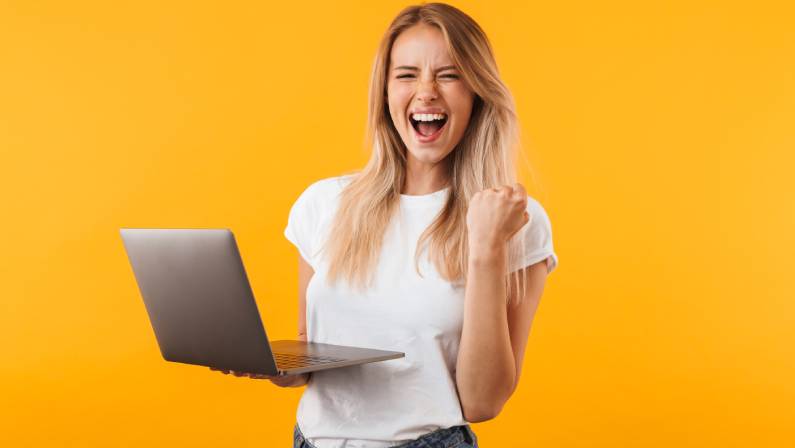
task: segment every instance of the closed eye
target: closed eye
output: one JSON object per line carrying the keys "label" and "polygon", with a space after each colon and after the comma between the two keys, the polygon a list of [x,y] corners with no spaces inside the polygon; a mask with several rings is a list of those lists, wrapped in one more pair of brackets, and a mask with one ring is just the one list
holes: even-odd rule
{"label": "closed eye", "polygon": [[[448,75],[442,75],[439,77],[453,79],[459,79],[458,75],[450,74],[446,74]],[[410,77],[414,77],[414,75],[412,74],[404,74],[396,77],[396,78],[401,79]]]}

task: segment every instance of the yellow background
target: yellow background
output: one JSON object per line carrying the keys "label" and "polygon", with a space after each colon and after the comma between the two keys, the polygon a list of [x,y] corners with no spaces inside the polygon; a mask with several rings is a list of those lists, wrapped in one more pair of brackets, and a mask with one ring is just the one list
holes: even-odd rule
{"label": "yellow background", "polygon": [[[290,205],[309,182],[360,168],[369,157],[363,141],[369,71],[379,37],[404,2],[43,2],[18,0],[0,2],[0,190],[2,197],[0,280],[0,446],[289,446],[300,391],[162,360],[119,235],[119,227],[230,227],[236,234],[265,324],[273,338],[292,338],[296,328],[297,251],[281,235]],[[550,278],[531,334],[520,387],[496,420],[473,425],[483,447],[795,447],[795,362],[794,207],[795,15],[783,2],[489,2],[454,2],[482,25],[493,42],[502,74],[516,97],[530,170],[522,172],[526,186],[550,213],[560,265]]]}

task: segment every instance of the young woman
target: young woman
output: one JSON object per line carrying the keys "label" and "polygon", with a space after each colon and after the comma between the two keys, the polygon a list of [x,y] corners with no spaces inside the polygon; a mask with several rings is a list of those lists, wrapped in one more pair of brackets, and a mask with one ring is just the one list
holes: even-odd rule
{"label": "young woman", "polygon": [[548,217],[539,203],[528,196],[516,179],[514,160],[519,145],[513,97],[500,79],[490,44],[480,27],[466,14],[449,5],[433,3],[407,8],[398,14],[383,37],[374,64],[370,87],[368,136],[373,146],[372,157],[362,172],[320,180],[307,187],[292,207],[284,234],[299,250],[299,338],[316,342],[367,347],[406,352],[405,358],[278,378],[233,371],[237,375],[268,379],[283,387],[307,386],[299,404],[294,435],[294,447],[477,447],[477,439],[467,423],[494,419],[517,387],[530,328],[548,274],[557,266]]}

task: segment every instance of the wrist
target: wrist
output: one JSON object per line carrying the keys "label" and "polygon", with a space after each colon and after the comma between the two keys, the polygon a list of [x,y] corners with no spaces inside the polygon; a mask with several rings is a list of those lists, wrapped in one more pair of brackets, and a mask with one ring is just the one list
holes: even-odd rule
{"label": "wrist", "polygon": [[495,265],[508,262],[506,261],[507,252],[505,244],[478,242],[469,242],[469,250],[468,261],[470,265],[480,266],[481,265],[495,266]]}

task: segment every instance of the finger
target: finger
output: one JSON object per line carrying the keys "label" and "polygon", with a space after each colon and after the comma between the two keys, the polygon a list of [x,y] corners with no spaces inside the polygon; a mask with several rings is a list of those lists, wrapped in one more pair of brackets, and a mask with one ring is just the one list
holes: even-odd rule
{"label": "finger", "polygon": [[512,197],[523,202],[526,201],[527,195],[526,191],[523,186],[519,183],[514,183],[512,189]]}

